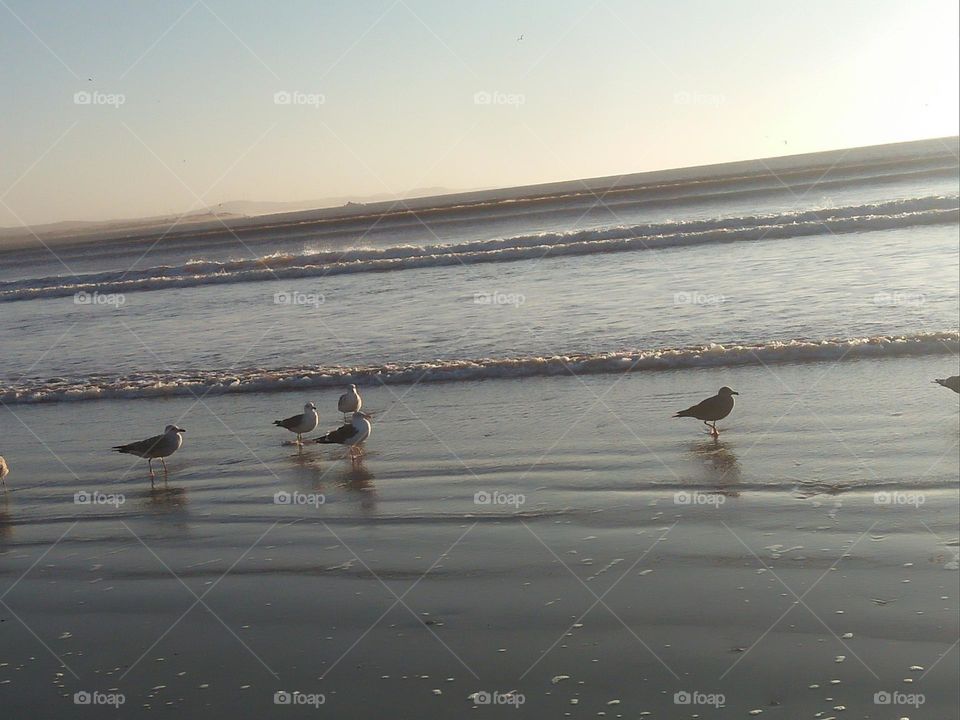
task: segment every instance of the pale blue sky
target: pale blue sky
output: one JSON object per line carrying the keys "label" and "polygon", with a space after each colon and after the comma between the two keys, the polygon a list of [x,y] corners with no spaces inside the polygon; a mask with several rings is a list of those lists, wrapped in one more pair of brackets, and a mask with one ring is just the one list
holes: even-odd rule
{"label": "pale blue sky", "polygon": [[[442,0],[299,1],[170,0],[161,3],[0,0],[0,138],[0,226],[176,213],[227,200],[302,200],[396,192],[429,185],[468,189],[579,178],[956,134],[958,130],[958,13],[956,0],[815,2],[584,0],[466,2]],[[276,104],[273,95],[286,90],[323,97],[323,104]],[[476,104],[477,92],[495,93],[491,104]],[[90,93],[91,104],[75,104],[76,92]]]}

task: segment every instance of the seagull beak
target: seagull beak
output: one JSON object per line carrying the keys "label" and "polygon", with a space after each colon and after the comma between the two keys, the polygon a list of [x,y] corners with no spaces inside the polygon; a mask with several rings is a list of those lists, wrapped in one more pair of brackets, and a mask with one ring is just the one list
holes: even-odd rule
{"label": "seagull beak", "polygon": [[177,427],[177,432],[181,433],[185,433],[186,431],[185,429]]}
{"label": "seagull beak", "polygon": [[739,393],[735,391],[732,391],[731,395],[739,395]]}

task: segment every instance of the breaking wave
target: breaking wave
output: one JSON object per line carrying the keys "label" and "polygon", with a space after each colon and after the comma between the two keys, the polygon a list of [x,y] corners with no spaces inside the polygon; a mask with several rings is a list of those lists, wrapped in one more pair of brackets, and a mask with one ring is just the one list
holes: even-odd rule
{"label": "breaking wave", "polygon": [[341,387],[347,383],[368,385],[405,384],[594,374],[829,361],[845,361],[872,358],[950,354],[960,352],[960,331],[893,336],[882,336],[814,341],[793,340],[754,344],[714,344],[696,347],[624,351],[604,353],[399,363],[362,366],[306,366],[271,369],[253,368],[242,370],[204,370],[173,372],[140,372],[117,377],[103,376],[22,381],[12,385],[0,385],[0,401],[8,405],[50,402],[187,396],[278,391],[311,388]]}
{"label": "breaking wave", "polygon": [[566,232],[542,233],[446,245],[405,245],[383,248],[362,248],[294,254],[280,253],[257,258],[226,261],[196,260],[177,266],[158,266],[136,270],[84,274],[73,277],[59,276],[0,282],[0,302],[71,296],[78,293],[123,293],[209,285],[435,267],[463,264],[515,261],[550,257],[674,248],[731,242],[769,240],[835,233],[866,232],[930,224],[956,223],[960,218],[960,199],[956,196],[930,196],[878,203],[787,213],[589,229]]}

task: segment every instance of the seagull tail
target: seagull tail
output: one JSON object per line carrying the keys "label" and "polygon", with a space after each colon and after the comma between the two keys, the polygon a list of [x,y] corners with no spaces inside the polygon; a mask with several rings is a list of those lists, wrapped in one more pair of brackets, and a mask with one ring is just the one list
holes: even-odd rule
{"label": "seagull tail", "polygon": [[672,416],[674,418],[693,417],[689,410],[683,410],[678,412]]}

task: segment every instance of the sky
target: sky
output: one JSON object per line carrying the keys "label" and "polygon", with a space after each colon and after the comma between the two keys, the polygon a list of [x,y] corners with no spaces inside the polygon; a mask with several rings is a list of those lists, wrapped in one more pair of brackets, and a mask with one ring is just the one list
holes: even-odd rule
{"label": "sky", "polygon": [[553,0],[549,2],[418,0],[273,0],[168,0],[164,2],[0,0],[0,226],[179,214],[229,201],[294,201],[402,193],[415,188],[476,189],[585,178],[958,134],[958,3],[954,0],[760,1]]}

